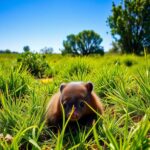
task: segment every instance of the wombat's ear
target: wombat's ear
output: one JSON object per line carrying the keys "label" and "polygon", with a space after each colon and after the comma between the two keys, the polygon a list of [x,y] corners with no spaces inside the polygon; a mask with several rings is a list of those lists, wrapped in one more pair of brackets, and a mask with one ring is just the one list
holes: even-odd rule
{"label": "wombat's ear", "polygon": [[64,88],[65,88],[66,84],[67,83],[62,83],[60,86],[60,91],[61,93]]}
{"label": "wombat's ear", "polygon": [[87,82],[85,85],[88,91],[88,92],[92,92],[93,88],[93,84],[91,82]]}

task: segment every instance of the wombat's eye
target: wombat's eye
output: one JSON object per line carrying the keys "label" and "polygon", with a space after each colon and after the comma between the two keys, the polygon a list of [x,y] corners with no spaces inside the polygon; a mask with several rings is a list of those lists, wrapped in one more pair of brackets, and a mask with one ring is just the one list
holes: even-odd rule
{"label": "wombat's eye", "polygon": [[79,104],[79,107],[82,108],[84,107],[84,102],[82,100]]}
{"label": "wombat's eye", "polygon": [[67,107],[67,103],[63,103],[63,107],[66,108]]}

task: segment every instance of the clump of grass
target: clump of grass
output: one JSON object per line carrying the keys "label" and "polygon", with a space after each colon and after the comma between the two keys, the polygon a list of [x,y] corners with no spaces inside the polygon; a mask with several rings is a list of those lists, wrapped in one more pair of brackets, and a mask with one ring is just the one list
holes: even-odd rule
{"label": "clump of grass", "polygon": [[121,79],[122,77],[123,79],[123,75],[122,71],[119,66],[111,66],[111,67],[106,65],[95,73],[98,75],[96,75],[95,82],[95,89],[98,94],[100,97],[104,97],[109,93],[111,93],[113,89],[116,89],[118,85],[117,85]]}
{"label": "clump of grass", "polygon": [[75,62],[74,61],[71,65],[70,63],[70,68],[68,70],[69,76],[71,76],[81,74],[87,74],[91,72],[91,68],[90,68],[89,64],[88,64],[83,61],[79,61],[79,60]]}
{"label": "clump of grass", "polygon": [[48,64],[45,59],[45,55],[40,54],[36,53],[35,54],[30,52],[26,52],[22,54],[20,58],[18,58],[18,62],[21,62],[22,64],[22,69],[26,69],[34,76],[38,78],[48,77],[52,77],[53,75],[53,71],[52,69]]}
{"label": "clump of grass", "polygon": [[91,72],[92,69],[89,63],[87,63],[83,60],[80,58],[75,61],[69,64],[68,65],[65,69],[63,73],[62,74],[62,78],[67,81],[73,81],[71,80],[76,81],[74,80],[79,81],[85,81],[87,77]]}
{"label": "clump of grass", "polygon": [[2,93],[7,97],[12,97],[16,98],[18,97],[22,97],[27,94],[29,94],[30,88],[31,83],[32,85],[32,77],[25,71],[20,71],[20,68],[16,69],[12,68],[14,69],[11,69],[9,73],[6,75],[4,75],[0,76],[0,85],[1,93]]}
{"label": "clump of grass", "polygon": [[[149,132],[150,128],[150,125],[149,120],[147,115],[145,115],[141,121],[136,124],[132,119],[129,114],[127,110],[124,109],[125,113],[124,115],[120,117],[119,115],[118,118],[115,114],[113,117],[110,113],[106,114],[103,118],[103,126],[99,128],[100,129],[95,131],[98,131],[94,133],[95,135],[94,137],[97,142],[98,145],[100,145],[100,142],[98,141],[103,141],[104,143],[104,149],[114,149],[118,150],[123,149],[121,150],[131,149],[135,149],[133,150],[140,149],[148,149],[150,145],[149,144],[149,140],[147,136]],[[99,135],[100,130],[102,133],[103,131],[103,136]],[[109,117],[108,119],[108,115],[110,115]]]}
{"label": "clump of grass", "polygon": [[[150,107],[150,103],[149,98],[150,98],[148,93],[149,91],[149,84],[147,78],[147,77],[143,72],[142,77],[140,73],[138,74],[137,72],[137,76],[133,77],[133,78],[129,84],[128,80],[120,80],[119,84],[116,84],[119,86],[115,86],[118,88],[112,90],[112,92],[107,95],[110,102],[116,105],[116,109],[117,109],[121,112],[122,112],[122,108],[124,107],[129,110],[127,111],[130,112],[135,112],[131,115],[134,116],[143,116],[148,112]],[[131,87],[131,86],[134,82],[134,86],[132,90],[133,91],[128,92],[129,87]],[[136,85],[136,89],[135,87]]]}
{"label": "clump of grass", "polygon": [[143,103],[145,106],[145,107],[149,108],[150,106],[150,93],[149,95],[150,91],[150,70],[148,69],[145,70],[147,71],[142,71],[138,72],[136,77],[135,78],[136,82],[139,87],[139,96],[143,102]]}
{"label": "clump of grass", "polygon": [[[39,138],[44,127],[45,122],[43,117],[44,117],[46,101],[44,95],[35,94],[35,91],[33,91],[28,98],[22,99],[22,101],[17,100],[17,103],[13,101],[10,97],[6,99],[3,94],[1,97],[1,101],[3,109],[0,110],[0,133],[8,134],[8,133],[13,136],[13,140],[11,144],[7,147],[14,149],[18,149],[22,148],[27,149],[31,147],[35,148],[40,149],[39,142]],[[5,148],[8,144],[4,142],[3,144],[0,145],[0,147],[3,145]]]}

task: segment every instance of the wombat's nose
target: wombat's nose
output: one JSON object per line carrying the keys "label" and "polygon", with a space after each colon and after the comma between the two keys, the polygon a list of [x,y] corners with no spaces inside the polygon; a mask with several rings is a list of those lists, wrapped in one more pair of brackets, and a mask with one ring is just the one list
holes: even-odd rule
{"label": "wombat's nose", "polygon": [[78,120],[78,114],[72,114],[71,119],[72,120]]}
{"label": "wombat's nose", "polygon": [[79,113],[75,110],[72,114],[70,119],[71,121],[75,121],[79,119]]}
{"label": "wombat's nose", "polygon": [[78,117],[78,112],[76,111],[74,111],[72,116],[77,117]]}

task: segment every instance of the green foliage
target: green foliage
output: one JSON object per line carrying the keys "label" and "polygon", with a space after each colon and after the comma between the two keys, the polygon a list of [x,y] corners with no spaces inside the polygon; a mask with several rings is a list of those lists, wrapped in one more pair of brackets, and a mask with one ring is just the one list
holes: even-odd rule
{"label": "green foliage", "polygon": [[17,54],[19,52],[12,51],[8,49],[4,50],[0,50],[0,54],[7,54],[5,55],[9,54],[14,53],[12,54]]}
{"label": "green foliage", "polygon": [[112,47],[109,51],[109,53],[120,53],[121,51],[121,47],[118,42],[112,42]]}
{"label": "green foliage", "polygon": [[7,75],[1,75],[0,78],[0,92],[2,92],[8,99],[8,97],[12,97],[16,98],[18,97],[22,97],[27,94],[29,93],[29,88],[30,90],[29,83],[31,83],[31,78],[29,74],[28,75],[26,71],[20,71],[20,67],[19,69],[13,69],[9,71],[11,72]]}
{"label": "green foliage", "polygon": [[76,61],[72,63],[71,63],[65,71],[66,73],[62,76],[67,79],[67,81],[71,80],[69,81],[74,80],[83,80],[85,79],[85,75],[86,77],[91,71],[91,66],[85,62],[80,59]]}
{"label": "green foliage", "polygon": [[44,47],[44,48],[40,50],[42,54],[52,54],[53,52],[53,48],[49,47]]}
{"label": "green foliage", "polygon": [[24,52],[29,52],[30,51],[30,47],[28,46],[24,46],[23,48]]}
{"label": "green foliage", "polygon": [[35,149],[40,149],[40,147],[38,143],[37,143],[41,134],[42,130],[44,127],[44,122],[42,119],[44,115],[45,110],[42,108],[45,107],[45,101],[41,95],[40,94],[36,95],[34,90],[29,96],[28,98],[22,99],[22,101],[17,100],[17,103],[13,101],[9,98],[6,100],[4,96],[1,96],[1,101],[3,109],[4,110],[0,110],[0,132],[5,134],[9,133],[13,136],[13,140],[11,144],[8,145],[8,143],[4,141],[0,141],[0,149],[6,149],[7,146],[9,150],[10,149],[27,149],[31,147]]}
{"label": "green foliage", "polygon": [[10,54],[11,52],[8,48],[7,50],[6,48],[5,53]]}
{"label": "green foliage", "polygon": [[38,78],[47,77],[51,77],[53,74],[53,72],[51,68],[48,64],[45,59],[45,55],[43,55],[36,53],[35,54],[30,52],[25,52],[25,54],[24,52],[18,60],[18,62],[21,62],[22,64],[22,69],[26,69],[34,76]]}
{"label": "green foliage", "polygon": [[67,40],[64,40],[63,42],[64,50],[62,50],[62,54],[66,54],[81,55],[98,54],[103,55],[104,53],[103,47],[101,46],[100,45],[102,41],[102,39],[99,34],[96,33],[92,30],[85,30],[81,32],[76,35],[72,34],[71,34],[67,36]]}
{"label": "green foliage", "polygon": [[[150,149],[150,93],[150,71],[149,62],[150,56],[146,54],[145,58],[132,55],[106,55],[103,57],[98,56],[78,57],[74,57],[58,55],[48,55],[46,58],[49,63],[57,70],[57,74],[49,80],[45,79],[39,79],[31,77],[27,71],[16,67],[17,61],[16,63],[17,58],[11,55],[5,55],[0,55],[0,82],[0,105],[1,103],[0,112],[0,133],[9,134],[13,137],[12,143],[7,143],[6,140],[0,140],[0,149],[13,149],[17,150],[22,149],[44,149],[42,150],[51,149],[58,149],[56,150],[65,149],[114,149],[123,150]],[[54,132],[46,127],[44,119],[46,106],[51,96],[58,90],[61,83],[64,82],[74,81],[75,80],[90,81],[94,83],[94,89],[100,96],[105,108],[105,111],[103,116],[97,114],[97,118],[91,127],[82,128],[78,127],[75,132],[71,130],[66,130],[66,126],[68,122],[64,117],[63,125],[63,129],[57,133],[52,133]],[[132,61],[132,67],[125,66],[125,61]]]}
{"label": "green foliage", "polygon": [[122,3],[117,6],[113,2],[112,9],[112,14],[108,19],[108,23],[111,29],[111,33],[116,40],[118,41],[121,46],[122,53],[134,53],[140,55],[144,50],[144,45],[145,47],[144,41],[146,40],[147,42],[150,41],[150,35],[149,37],[150,30],[149,25],[150,27],[150,1],[148,0],[123,0]]}
{"label": "green foliage", "polygon": [[[145,137],[149,131],[148,131],[150,128],[149,119],[147,115],[144,116],[142,120],[135,124],[134,122],[126,110],[125,109],[123,110],[127,113],[124,115],[119,118],[115,116],[116,115],[112,116],[110,114],[109,119],[107,114],[106,113],[104,117],[103,126],[101,127],[99,127],[99,131],[97,129],[97,131],[98,133],[94,133],[98,136],[96,136],[100,142],[101,139],[105,144],[108,149],[123,150],[127,150],[134,149],[132,150],[141,149],[149,149],[150,145],[149,144],[149,139]],[[103,136],[99,136],[98,132],[101,131],[103,131]]]}
{"label": "green foliage", "polygon": [[105,67],[101,69],[101,73],[98,74],[95,83],[96,81],[96,90],[98,93],[100,97],[106,96],[107,94],[112,92],[112,90],[116,89],[118,85],[117,84],[120,79],[121,81],[122,72],[120,68],[119,69],[117,65],[115,68],[113,68],[109,66],[105,66]]}
{"label": "green foliage", "polygon": [[133,65],[133,64],[132,60],[127,59],[124,61],[125,65],[129,67]]}

